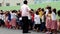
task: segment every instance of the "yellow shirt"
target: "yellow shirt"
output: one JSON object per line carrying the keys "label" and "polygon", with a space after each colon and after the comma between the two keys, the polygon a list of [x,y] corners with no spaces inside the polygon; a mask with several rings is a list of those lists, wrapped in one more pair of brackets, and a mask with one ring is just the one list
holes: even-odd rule
{"label": "yellow shirt", "polygon": [[41,11],[39,13],[41,19],[42,17],[43,12]]}

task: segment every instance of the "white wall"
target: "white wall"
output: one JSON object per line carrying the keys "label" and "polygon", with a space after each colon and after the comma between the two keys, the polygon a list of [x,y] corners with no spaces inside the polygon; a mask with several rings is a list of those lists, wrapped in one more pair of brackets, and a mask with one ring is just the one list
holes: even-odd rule
{"label": "white wall", "polygon": [[10,3],[10,6],[16,6],[17,4],[15,3],[20,3],[22,1],[18,0],[0,0],[0,3],[2,3],[2,6],[6,6],[6,3]]}
{"label": "white wall", "polygon": [[[22,5],[24,0],[0,0],[0,3],[2,3],[2,6],[6,6],[6,3],[10,3],[10,6],[17,6],[16,2],[17,3],[20,3]],[[33,2],[34,0],[28,0],[28,4],[34,3]]]}

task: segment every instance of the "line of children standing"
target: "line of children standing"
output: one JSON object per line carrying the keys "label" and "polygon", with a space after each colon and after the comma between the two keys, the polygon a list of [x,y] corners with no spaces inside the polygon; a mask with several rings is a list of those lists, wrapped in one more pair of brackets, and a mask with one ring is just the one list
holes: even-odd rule
{"label": "line of children standing", "polygon": [[[56,9],[51,9],[50,5],[49,7],[46,7],[45,11],[43,8],[41,9],[40,7],[38,10],[37,9],[35,13],[33,12],[34,10],[32,9],[30,13],[30,16],[29,16],[30,18],[29,18],[29,23],[31,24],[29,25],[31,30],[35,29],[36,31],[45,31],[47,29],[47,32],[46,33],[51,33],[54,32],[55,34],[57,34],[57,19],[56,19]],[[15,28],[15,29],[21,27],[22,28],[22,24],[24,24],[22,23],[22,16],[21,16],[21,12],[19,11],[18,12],[16,10],[14,10],[12,12],[6,11],[4,14],[3,12],[0,12],[0,25],[5,25],[7,28]],[[60,23],[59,21],[60,21],[58,18],[58,21]],[[58,26],[59,28],[60,26]],[[59,13],[59,11],[58,12]],[[46,12],[45,12],[46,11]],[[60,24],[59,24],[60,25]],[[35,27],[35,28],[34,28]]]}
{"label": "line of children standing", "polygon": [[51,7],[48,7],[48,13],[46,15],[46,24],[47,32],[45,33],[50,34],[54,33],[57,34],[57,24],[56,13],[56,9],[51,10]]}

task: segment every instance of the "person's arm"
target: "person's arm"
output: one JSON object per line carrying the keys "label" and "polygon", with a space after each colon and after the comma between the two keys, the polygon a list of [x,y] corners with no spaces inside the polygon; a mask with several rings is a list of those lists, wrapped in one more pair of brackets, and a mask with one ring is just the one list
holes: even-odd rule
{"label": "person's arm", "polygon": [[22,6],[20,10],[21,15],[22,17]]}
{"label": "person's arm", "polygon": [[31,10],[27,5],[27,9],[30,14]]}

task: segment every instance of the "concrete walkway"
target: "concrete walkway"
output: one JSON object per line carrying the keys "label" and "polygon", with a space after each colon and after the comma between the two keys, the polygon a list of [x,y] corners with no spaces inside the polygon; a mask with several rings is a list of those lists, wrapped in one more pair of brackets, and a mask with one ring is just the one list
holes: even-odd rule
{"label": "concrete walkway", "polygon": [[[4,28],[0,27],[0,34],[23,34],[22,31],[23,30],[16,30]],[[46,33],[39,32],[29,31],[32,32],[27,34],[44,34]],[[59,32],[58,34],[60,34]]]}

